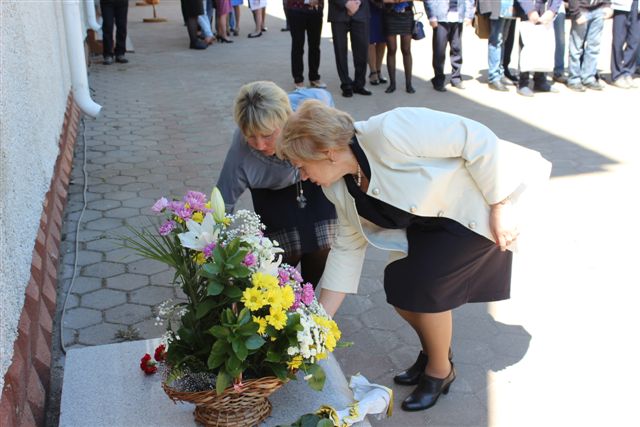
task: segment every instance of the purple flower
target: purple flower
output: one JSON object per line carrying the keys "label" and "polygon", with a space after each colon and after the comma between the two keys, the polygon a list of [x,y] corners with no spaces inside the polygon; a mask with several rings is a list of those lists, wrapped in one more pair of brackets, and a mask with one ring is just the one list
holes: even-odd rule
{"label": "purple flower", "polygon": [[203,249],[203,253],[206,258],[210,258],[214,249],[215,249],[217,243],[213,242],[209,244]]}
{"label": "purple flower", "polygon": [[184,207],[184,203],[180,201],[174,201],[176,200],[169,202],[168,206],[168,209],[175,213],[175,211],[179,209]]}
{"label": "purple flower", "polygon": [[299,308],[301,304],[301,300],[302,296],[300,292],[294,292],[294,298],[295,298],[294,302],[290,308],[289,309],[290,311],[294,311],[298,309]]}
{"label": "purple flower", "polygon": [[256,256],[252,253],[248,253],[244,258],[243,263],[245,266],[250,267],[256,264]]}
{"label": "purple flower", "polygon": [[291,267],[291,276],[296,282],[300,283],[304,280],[303,279],[301,275],[295,267]]}
{"label": "purple flower", "polygon": [[168,200],[164,197],[163,197],[158,200],[154,204],[151,209],[153,212],[158,213],[162,212],[169,204]]}
{"label": "purple flower", "polygon": [[194,210],[203,210],[205,206],[206,202],[206,196],[202,193],[195,191],[190,191],[184,196],[183,201],[189,204],[190,208]]}
{"label": "purple flower", "polygon": [[302,295],[301,299],[304,304],[306,305],[310,305],[313,301],[315,297],[315,293],[313,287],[311,283],[306,283],[303,287]]}
{"label": "purple flower", "polygon": [[279,279],[279,283],[282,287],[288,281],[290,277],[288,272],[287,269],[282,269],[281,267],[278,272]]}
{"label": "purple flower", "polygon": [[159,233],[161,236],[165,236],[172,232],[176,227],[176,223],[172,220],[169,220],[164,223],[163,223],[159,229]]}
{"label": "purple flower", "polygon": [[193,212],[193,210],[182,205],[182,206],[174,210],[175,215],[176,215],[184,220],[186,220],[190,219]]}

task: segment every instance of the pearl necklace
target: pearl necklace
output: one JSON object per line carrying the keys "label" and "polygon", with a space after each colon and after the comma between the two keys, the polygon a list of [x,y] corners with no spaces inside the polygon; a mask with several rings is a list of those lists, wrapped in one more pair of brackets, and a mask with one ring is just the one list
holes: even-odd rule
{"label": "pearl necklace", "polygon": [[362,180],[361,169],[359,165],[359,163],[357,163],[357,170],[355,178],[357,186],[360,187],[361,187]]}

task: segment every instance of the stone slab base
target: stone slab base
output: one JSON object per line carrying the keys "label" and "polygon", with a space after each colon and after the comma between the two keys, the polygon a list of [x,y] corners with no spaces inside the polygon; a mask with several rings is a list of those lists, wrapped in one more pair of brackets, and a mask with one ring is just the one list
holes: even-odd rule
{"label": "stone slab base", "polygon": [[[164,427],[196,426],[193,416],[194,405],[185,403],[174,404],[161,389],[161,374],[146,375],[139,369],[139,360],[146,353],[152,354],[159,343],[159,339],[72,349],[68,352],[66,358],[59,427],[76,427],[90,425],[94,427],[141,427],[145,426]],[[322,364],[328,379],[322,392],[312,391],[302,378],[288,383],[269,398],[274,408],[272,414],[261,427],[269,427],[293,422],[302,414],[312,412],[323,404],[329,404],[340,410],[352,402],[352,395],[341,369],[334,357],[330,356]],[[367,420],[354,426],[358,427],[371,427]]]}

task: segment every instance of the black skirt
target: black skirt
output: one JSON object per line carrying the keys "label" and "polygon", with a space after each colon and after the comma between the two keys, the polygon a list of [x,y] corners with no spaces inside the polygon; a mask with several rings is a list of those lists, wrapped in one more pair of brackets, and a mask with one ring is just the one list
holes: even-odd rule
{"label": "black skirt", "polygon": [[510,295],[512,256],[510,251],[501,252],[497,245],[483,236],[477,234],[454,221],[437,218],[425,218],[421,221],[415,222],[407,228],[409,252],[407,257],[393,262],[386,267],[384,277],[384,286],[388,303],[401,309],[414,312],[435,313],[450,310],[469,302],[488,302],[508,299]]}
{"label": "black skirt", "polygon": [[404,12],[399,13],[389,9],[385,9],[383,13],[383,28],[385,36],[392,35],[411,35],[413,30],[414,20],[414,15],[411,8],[407,8]]}
{"label": "black skirt", "polygon": [[196,17],[204,14],[204,9],[202,0],[181,0],[181,4],[183,13],[186,17]]}

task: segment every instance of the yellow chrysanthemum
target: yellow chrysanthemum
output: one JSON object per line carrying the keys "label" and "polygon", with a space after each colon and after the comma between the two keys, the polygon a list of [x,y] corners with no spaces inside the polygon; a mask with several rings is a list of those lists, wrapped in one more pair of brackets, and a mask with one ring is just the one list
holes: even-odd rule
{"label": "yellow chrysanthemum", "polygon": [[255,311],[259,309],[264,306],[264,302],[263,293],[258,289],[254,287],[250,288],[247,288],[243,293],[241,300],[247,308],[251,311]]}
{"label": "yellow chrysanthemum", "polygon": [[206,258],[202,252],[199,252],[194,258],[196,263],[199,265],[201,265],[205,263],[206,262]]}
{"label": "yellow chrysanthemum", "polygon": [[290,370],[299,368],[303,361],[303,359],[301,355],[296,355],[291,361],[287,362],[288,367]]}
{"label": "yellow chrysanthemum", "polygon": [[337,341],[338,340],[341,338],[341,332],[337,324],[334,320],[329,320],[330,331]]}
{"label": "yellow chrysanthemum", "polygon": [[263,317],[253,316],[253,321],[259,325],[259,328],[257,332],[258,334],[263,335],[266,331],[267,324],[267,320]]}
{"label": "yellow chrysanthemum", "polygon": [[196,212],[192,215],[191,219],[196,222],[201,224],[204,218],[204,217],[202,213],[203,212]]}
{"label": "yellow chrysanthemum", "polygon": [[332,352],[334,350],[337,343],[336,339],[335,338],[331,333],[327,334],[325,341],[325,347],[326,347],[328,351]]}
{"label": "yellow chrysanthemum", "polygon": [[266,318],[267,322],[277,330],[282,330],[286,324],[287,320],[287,316],[285,311],[280,309],[276,309],[272,306],[270,309],[270,314]]}
{"label": "yellow chrysanthemum", "polygon": [[205,204],[205,208],[209,210],[210,210],[212,206],[211,201],[209,201]]}
{"label": "yellow chrysanthemum", "polygon": [[252,275],[252,282],[254,286],[259,287],[266,289],[274,288],[274,287],[278,286],[278,280],[276,277],[268,275],[259,272]]}
{"label": "yellow chrysanthemum", "polygon": [[277,288],[270,288],[264,295],[264,304],[269,306],[273,309],[278,310],[276,311],[281,311],[284,306],[282,298],[282,292]]}
{"label": "yellow chrysanthemum", "polygon": [[295,296],[294,292],[292,288],[288,286],[287,286],[279,288],[281,289],[281,305],[282,307],[287,309],[292,306],[295,300]]}
{"label": "yellow chrysanthemum", "polygon": [[318,360],[322,360],[327,358],[328,357],[326,352],[322,352],[324,353],[320,353],[316,355],[316,359]]}

